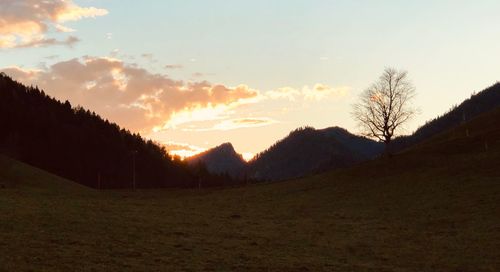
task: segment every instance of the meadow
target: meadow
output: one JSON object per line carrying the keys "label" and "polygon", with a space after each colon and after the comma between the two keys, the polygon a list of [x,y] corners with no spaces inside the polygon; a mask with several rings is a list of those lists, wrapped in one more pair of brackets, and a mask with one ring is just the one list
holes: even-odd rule
{"label": "meadow", "polygon": [[[430,142],[393,156],[363,163],[352,168],[285,182],[247,185],[243,187],[181,190],[120,190],[96,191],[4,157],[0,157],[0,183],[4,188],[0,189],[0,271],[334,271],[500,271],[500,163],[499,131],[495,119],[484,118],[470,126],[471,135],[465,138],[462,127],[436,137]],[[488,139],[488,148],[483,146]]]}

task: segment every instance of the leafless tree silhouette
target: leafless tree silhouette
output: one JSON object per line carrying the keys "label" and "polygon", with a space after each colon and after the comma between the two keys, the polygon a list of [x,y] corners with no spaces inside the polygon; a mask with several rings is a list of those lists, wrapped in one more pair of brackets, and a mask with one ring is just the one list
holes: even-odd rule
{"label": "leafless tree silhouette", "polygon": [[412,118],[417,113],[416,109],[412,107],[411,103],[416,93],[415,88],[409,79],[407,71],[401,71],[391,68],[386,68],[379,80],[366,89],[360,96],[359,102],[354,105],[353,115],[365,136],[377,139],[385,143],[387,153],[387,147],[398,129]]}

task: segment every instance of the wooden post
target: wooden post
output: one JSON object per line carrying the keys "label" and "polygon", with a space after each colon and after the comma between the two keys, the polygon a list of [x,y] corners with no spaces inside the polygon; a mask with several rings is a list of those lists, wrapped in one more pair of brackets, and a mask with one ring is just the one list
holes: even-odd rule
{"label": "wooden post", "polygon": [[134,152],[133,159],[133,190],[136,190],[136,167],[135,154]]}

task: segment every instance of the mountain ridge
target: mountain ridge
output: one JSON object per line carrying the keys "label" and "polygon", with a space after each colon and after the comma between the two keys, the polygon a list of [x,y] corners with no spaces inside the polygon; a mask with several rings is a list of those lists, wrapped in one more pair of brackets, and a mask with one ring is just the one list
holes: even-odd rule
{"label": "mountain ridge", "polygon": [[383,148],[382,144],[366,138],[352,134],[343,128],[337,127],[332,127],[318,130],[311,127],[304,127],[291,131],[288,136],[280,140],[263,152],[256,155],[249,163],[249,176],[257,179],[272,180],[280,180],[300,177],[332,169],[346,167],[353,165],[361,161],[373,158],[380,154]]}
{"label": "mountain ridge", "polygon": [[195,166],[199,163],[204,164],[208,171],[217,174],[227,174],[232,177],[242,179],[244,175],[246,163],[241,154],[237,153],[231,143],[227,142],[222,144],[198,154],[185,159],[191,166]]}

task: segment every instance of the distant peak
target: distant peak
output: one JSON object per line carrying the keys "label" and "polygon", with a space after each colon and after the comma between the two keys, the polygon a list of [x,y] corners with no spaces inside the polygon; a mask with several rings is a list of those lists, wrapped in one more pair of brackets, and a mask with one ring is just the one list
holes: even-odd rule
{"label": "distant peak", "polygon": [[337,126],[333,126],[335,127],[330,127],[323,129],[323,131],[340,132],[345,133],[349,133],[349,131],[344,128]]}
{"label": "distant peak", "polygon": [[228,142],[226,143],[224,143],[212,149],[214,150],[218,150],[228,152],[236,153],[236,152],[232,144]]}
{"label": "distant peak", "polygon": [[218,146],[219,147],[224,147],[233,148],[233,145],[229,142],[225,142],[227,143],[224,143]]}

